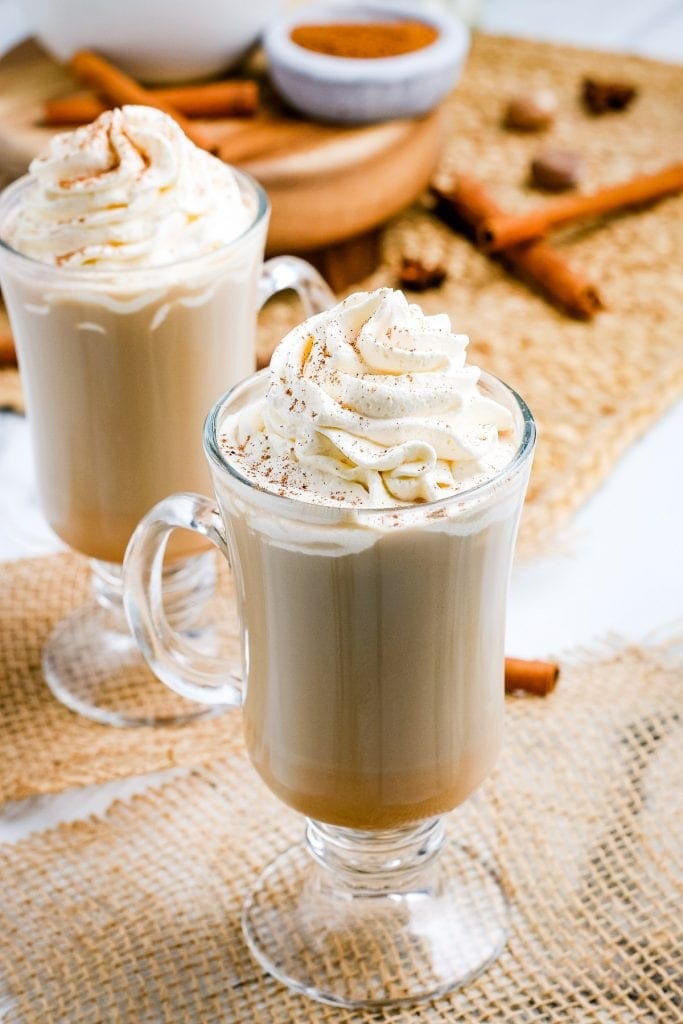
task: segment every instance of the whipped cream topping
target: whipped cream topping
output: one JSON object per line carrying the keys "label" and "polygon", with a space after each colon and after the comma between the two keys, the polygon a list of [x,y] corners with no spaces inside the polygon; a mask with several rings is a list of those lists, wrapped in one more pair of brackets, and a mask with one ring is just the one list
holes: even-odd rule
{"label": "whipped cream topping", "polygon": [[128,106],[103,113],[94,123],[54,137],[44,155],[32,160],[29,170],[33,185],[25,192],[23,205],[3,228],[3,237],[15,250],[42,262],[70,267],[118,268],[159,266],[212,251],[241,235],[253,220],[255,211],[244,201],[231,167],[192,144],[172,118],[155,109],[141,106]]}
{"label": "whipped cream topping", "polygon": [[511,461],[517,446],[511,412],[479,391],[479,368],[465,364],[468,337],[452,333],[448,315],[426,316],[399,291],[383,288],[371,293],[355,293],[333,309],[310,318],[287,335],[276,348],[271,361],[269,390],[263,399],[226,418],[218,441],[226,457],[242,474],[259,487],[286,496],[320,504],[380,508],[438,500],[487,480]]}

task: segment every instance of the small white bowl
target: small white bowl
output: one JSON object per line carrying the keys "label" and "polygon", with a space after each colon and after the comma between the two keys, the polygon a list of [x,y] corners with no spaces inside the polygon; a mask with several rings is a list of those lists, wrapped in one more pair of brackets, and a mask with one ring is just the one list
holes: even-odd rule
{"label": "small white bowl", "polygon": [[[416,4],[385,2],[374,3],[312,4],[278,20],[266,31],[263,42],[269,62],[271,76],[278,91],[295,109],[318,120],[342,123],[366,123],[424,114],[435,106],[451,90],[458,78],[469,47],[469,34],[465,26],[453,16],[431,8],[416,14]],[[397,20],[418,20],[434,27],[439,33],[435,41],[422,49],[396,56],[377,58],[351,58],[332,56],[309,50],[294,43],[290,36],[292,29],[301,24]]]}
{"label": "small white bowl", "polygon": [[249,0],[240,3],[229,0],[12,0],[17,10],[23,14],[27,27],[58,60],[65,61],[81,48],[97,49],[134,76],[149,82],[170,81],[177,82],[219,73],[236,62],[255,41],[270,18],[279,13],[283,0]]}

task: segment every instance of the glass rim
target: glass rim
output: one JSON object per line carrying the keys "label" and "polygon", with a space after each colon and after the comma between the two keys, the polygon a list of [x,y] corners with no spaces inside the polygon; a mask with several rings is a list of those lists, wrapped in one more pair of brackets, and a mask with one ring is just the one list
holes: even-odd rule
{"label": "glass rim", "polygon": [[537,432],[534,417],[523,398],[509,385],[488,371],[480,370],[480,381],[490,382],[503,388],[515,404],[522,420],[522,429],[519,443],[511,459],[491,477],[476,485],[428,502],[382,506],[360,506],[320,504],[280,494],[261,487],[238,470],[225,456],[219,448],[217,434],[219,418],[225,408],[239,394],[269,376],[270,369],[266,367],[235,384],[218,399],[206,417],[203,433],[204,451],[211,464],[255,493],[277,502],[281,508],[306,518],[319,513],[351,516],[361,522],[383,516],[410,518],[418,512],[426,516],[437,510],[454,505],[470,505],[483,500],[496,490],[503,481],[515,475],[528,461],[533,453]]}
{"label": "glass rim", "polygon": [[[256,199],[256,209],[253,219],[241,234],[215,249],[161,264],[149,266],[126,266],[105,268],[71,267],[60,266],[42,261],[16,250],[0,236],[0,255],[6,255],[33,269],[39,269],[42,274],[52,275],[61,279],[67,276],[73,279],[81,278],[85,281],[91,282],[110,279],[113,274],[128,282],[138,276],[160,276],[176,268],[198,264],[210,257],[223,254],[245,241],[263,222],[270,212],[270,204],[267,194],[261,185],[248,173],[231,165],[229,166],[242,188],[246,187]],[[24,174],[0,191],[0,230],[9,205],[16,196],[31,184],[33,180],[29,174]]]}

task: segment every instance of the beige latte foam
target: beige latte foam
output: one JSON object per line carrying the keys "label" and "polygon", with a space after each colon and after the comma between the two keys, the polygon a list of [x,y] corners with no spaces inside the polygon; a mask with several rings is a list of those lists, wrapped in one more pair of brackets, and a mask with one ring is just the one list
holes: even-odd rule
{"label": "beige latte foam", "polygon": [[[257,279],[265,238],[265,218],[249,232],[257,214],[255,193],[243,187],[229,167],[194,146],[167,115],[141,106],[107,112],[91,125],[57,137],[36,161],[0,222],[1,238],[28,259],[4,254],[3,287],[22,364],[42,505],[52,528],[71,548],[109,562],[122,562],[129,537],[146,510],[175,490],[206,490],[210,483],[200,441],[203,418],[227,380],[235,382],[253,371]],[[171,543],[175,556],[192,552],[197,539],[178,533]]]}
{"label": "beige latte foam", "polygon": [[[502,737],[505,606],[511,558],[528,467],[506,473],[521,441],[521,414],[506,388],[481,387],[479,370],[465,365],[466,338],[451,334],[447,318],[427,318],[398,293],[384,290],[353,296],[329,313],[313,318],[285,338],[273,357],[268,387],[227,416],[220,426],[220,451],[247,487],[215,471],[214,484],[230,530],[236,576],[245,598],[248,671],[245,717],[249,753],[261,777],[278,796],[305,815],[334,824],[368,830],[391,828],[448,811],[466,799],[493,767]],[[298,500],[278,510],[268,493]],[[475,488],[496,478],[487,493]]]}

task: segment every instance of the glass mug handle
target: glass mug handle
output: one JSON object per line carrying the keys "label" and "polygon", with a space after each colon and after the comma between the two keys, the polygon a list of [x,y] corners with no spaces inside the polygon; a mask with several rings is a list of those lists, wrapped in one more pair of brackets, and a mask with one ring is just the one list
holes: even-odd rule
{"label": "glass mug handle", "polygon": [[[141,651],[157,677],[181,696],[203,704],[240,706],[242,699],[242,674],[240,665],[230,665],[221,660],[202,653],[188,644],[168,625],[163,606],[161,576],[165,549],[172,530],[180,528],[196,532],[213,542],[230,561],[224,528],[214,502],[200,495],[185,493],[173,495],[159,502],[141,521],[129,542],[124,565],[124,601],[130,627]],[[335,296],[319,273],[305,260],[291,256],[278,256],[265,261],[259,278],[257,300],[259,310],[275,292],[293,289],[300,299],[305,318],[335,305]]]}
{"label": "glass mug handle", "polygon": [[179,528],[195,532],[213,542],[230,562],[230,556],[222,522],[214,502],[202,495],[191,493],[178,493],[165,498],[151,509],[139,523],[129,542],[124,563],[124,604],[130,628],[140,649],[155,675],[175,692],[186,698],[203,704],[240,706],[242,699],[242,670],[240,664],[230,664],[221,659],[202,653],[185,641],[169,624],[164,611],[162,591],[162,569],[166,546],[171,533]]}
{"label": "glass mug handle", "polygon": [[278,292],[291,289],[295,291],[301,302],[305,318],[332,307],[336,302],[335,296],[319,273],[305,260],[292,256],[277,256],[266,261],[262,267],[258,287],[257,300],[259,310],[268,299]]}

